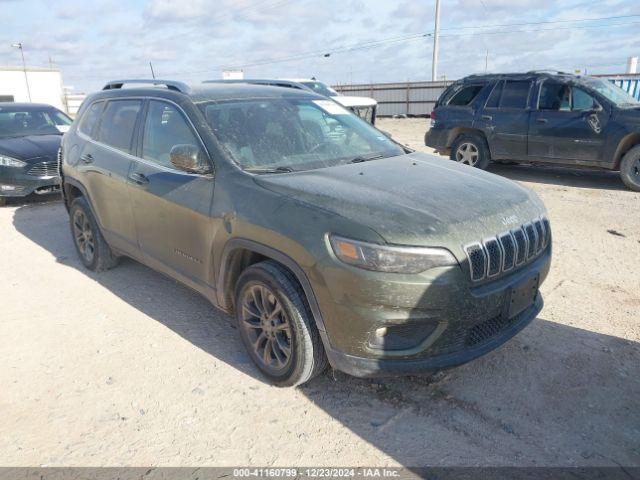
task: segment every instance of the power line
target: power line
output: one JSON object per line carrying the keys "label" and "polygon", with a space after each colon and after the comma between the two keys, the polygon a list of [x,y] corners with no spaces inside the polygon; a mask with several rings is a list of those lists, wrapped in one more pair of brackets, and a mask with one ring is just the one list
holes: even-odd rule
{"label": "power line", "polygon": [[[378,40],[373,40],[340,47],[327,48],[281,57],[251,60],[245,63],[216,65],[204,69],[193,71],[182,71],[172,72],[176,75],[189,75],[207,73],[220,69],[229,68],[244,68],[289,62],[322,56],[327,57],[337,54],[353,51],[371,49],[390,44],[413,41],[432,36],[431,32],[419,32],[405,35],[385,38]],[[640,22],[627,22],[599,25],[590,25],[562,26],[545,29],[514,29],[483,32],[453,33],[440,36],[442,37],[455,37],[491,35],[500,35],[518,33],[534,33],[542,31],[569,30],[576,30],[598,28],[622,27],[639,24]],[[525,26],[593,21],[614,20],[640,17],[640,14],[623,15],[594,18],[585,18],[570,20],[527,22],[508,24],[483,25],[468,27],[448,27],[441,30],[465,29],[502,28],[516,26]],[[276,6],[293,0],[281,0],[270,5]],[[103,78],[103,76],[86,76],[83,78]],[[268,3],[264,2],[258,5]]]}
{"label": "power line", "polygon": [[523,26],[549,24],[570,23],[609,20],[631,18],[640,17],[640,14],[630,14],[628,15],[624,15],[604,17],[587,18],[583,18],[571,20],[540,21],[532,22],[515,23],[505,24],[496,24],[472,26],[461,26],[443,28],[440,30],[453,30],[472,29],[493,28],[497,28],[517,26]]}
{"label": "power line", "polygon": [[[389,38],[357,44],[347,47],[340,47],[333,49],[318,50],[311,52],[306,52],[286,57],[283,57],[250,61],[244,64],[227,65],[217,66],[220,68],[244,68],[307,59],[322,55],[326,57],[335,54],[364,49],[368,49],[373,48],[391,43],[398,43],[422,38],[431,36],[433,33],[415,33],[404,36]],[[604,28],[616,26],[621,26],[636,25],[640,22],[628,22],[603,25],[589,25],[566,27],[557,27],[546,29],[505,30],[493,32],[475,32],[455,34],[449,34],[441,35],[441,37],[458,37],[478,35],[496,35],[516,33],[535,33],[541,31],[570,30],[574,30],[594,28]],[[183,72],[187,74],[204,73],[212,70],[212,67],[206,70],[194,72]],[[625,18],[640,17],[640,14],[615,17],[618,18]],[[542,24],[542,22],[531,22],[525,25],[537,25]],[[492,26],[485,26],[486,29]],[[611,17],[603,17],[608,19]]]}

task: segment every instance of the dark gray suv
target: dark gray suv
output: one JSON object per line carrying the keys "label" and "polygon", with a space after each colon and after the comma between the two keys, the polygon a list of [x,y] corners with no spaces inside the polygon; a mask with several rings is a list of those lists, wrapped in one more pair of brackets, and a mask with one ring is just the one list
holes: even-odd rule
{"label": "dark gray suv", "polygon": [[192,87],[174,81],[114,81],[85,101],[62,146],[63,190],[75,245],[86,268],[100,271],[115,265],[119,256],[127,255],[173,277],[201,293],[216,306],[235,315],[240,335],[253,361],[270,380],[279,385],[300,385],[330,365],[351,374],[362,376],[424,372],[464,363],[501,345],[531,321],[543,307],[539,287],[547,275],[551,257],[551,233],[544,206],[536,195],[515,183],[486,172],[409,151],[334,102],[308,91],[244,84],[204,84]]}
{"label": "dark gray suv", "polygon": [[493,161],[508,161],[614,170],[619,170],[622,181],[631,190],[640,191],[640,102],[606,79],[587,76],[578,76],[559,72],[534,71],[520,74],[501,74],[473,75],[456,82],[446,89],[438,100],[431,116],[432,126],[425,134],[425,144],[459,162],[484,169]]}

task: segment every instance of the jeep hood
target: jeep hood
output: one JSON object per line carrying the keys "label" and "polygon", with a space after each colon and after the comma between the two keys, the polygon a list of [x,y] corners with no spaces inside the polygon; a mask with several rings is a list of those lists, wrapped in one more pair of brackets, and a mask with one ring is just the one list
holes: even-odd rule
{"label": "jeep hood", "polygon": [[470,242],[493,236],[534,219],[545,213],[544,206],[536,195],[512,181],[471,167],[434,156],[415,152],[411,154],[359,163],[307,171],[256,177],[256,182],[266,188],[310,205],[329,211],[374,230],[389,244],[427,246],[445,246],[455,254],[462,256],[462,246]]}

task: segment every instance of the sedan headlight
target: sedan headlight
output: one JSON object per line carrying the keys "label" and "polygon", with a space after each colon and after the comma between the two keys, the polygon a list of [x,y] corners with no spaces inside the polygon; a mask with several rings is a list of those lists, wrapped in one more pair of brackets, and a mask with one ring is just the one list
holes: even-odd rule
{"label": "sedan headlight", "polygon": [[397,273],[419,273],[435,267],[457,265],[457,260],[449,251],[443,248],[419,247],[395,247],[372,244],[332,235],[329,238],[333,251],[337,258],[346,263],[364,269],[375,271]]}
{"label": "sedan headlight", "polygon": [[0,156],[0,166],[20,168],[26,166],[26,162],[21,161],[7,156],[1,155]]}

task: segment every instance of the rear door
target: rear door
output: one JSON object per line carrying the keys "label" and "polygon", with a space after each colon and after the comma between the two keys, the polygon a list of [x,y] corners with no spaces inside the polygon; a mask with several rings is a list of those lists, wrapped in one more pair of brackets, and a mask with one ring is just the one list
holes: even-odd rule
{"label": "rear door", "polygon": [[600,162],[603,158],[605,136],[603,132],[608,119],[608,114],[589,93],[580,87],[549,79],[541,84],[537,110],[532,115],[530,120],[528,153],[530,157],[542,158],[564,162],[578,163],[582,161],[591,162]]}
{"label": "rear door", "polygon": [[186,144],[195,145],[204,150],[202,143],[196,131],[178,106],[171,102],[153,99],[148,101],[137,148],[138,157],[132,166],[129,176],[129,187],[137,230],[138,243],[143,254],[152,266],[170,271],[199,282],[206,282],[211,266],[211,248],[214,229],[210,214],[214,185],[213,176],[187,173],[174,167],[170,160],[170,151],[173,146]]}
{"label": "rear door", "polygon": [[527,152],[527,137],[530,115],[529,102],[532,80],[502,80],[495,85],[479,118],[477,118],[475,126],[483,130],[486,134],[493,159],[519,159],[526,158]]}
{"label": "rear door", "polygon": [[127,179],[130,167],[134,158],[132,154],[132,143],[137,120],[141,111],[142,101],[137,99],[97,101],[89,107],[79,126],[80,134],[85,141],[80,143],[80,157],[78,169],[84,177],[84,183],[87,188],[92,207],[103,232],[110,244],[116,248],[128,252],[137,249],[136,233],[127,185]]}

